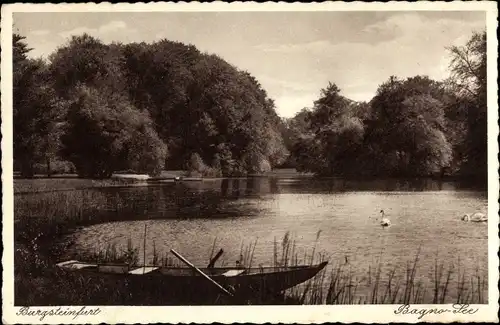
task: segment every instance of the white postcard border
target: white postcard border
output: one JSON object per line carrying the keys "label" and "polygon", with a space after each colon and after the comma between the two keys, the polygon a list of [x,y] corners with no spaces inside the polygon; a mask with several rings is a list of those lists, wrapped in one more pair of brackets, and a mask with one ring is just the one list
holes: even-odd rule
{"label": "white postcard border", "polygon": [[[498,269],[499,263],[497,255],[500,244],[498,236],[498,195],[499,191],[498,172],[498,137],[497,58],[498,41],[496,37],[497,21],[497,10],[495,2],[392,2],[386,3],[340,2],[318,3],[220,3],[183,3],[113,4],[108,3],[68,4],[12,4],[2,6],[2,56],[1,65],[2,143],[3,243],[4,251],[2,259],[3,273],[2,299],[3,321],[7,323],[28,323],[32,324],[47,323],[57,324],[66,323],[149,323],[153,322],[184,323],[204,323],[215,322],[226,323],[239,322],[262,323],[268,322],[275,323],[370,322],[402,322],[413,323],[422,321],[433,322],[472,322],[485,321],[498,322]],[[488,234],[489,278],[488,305],[473,305],[468,308],[478,308],[478,312],[468,315],[451,313],[429,314],[422,319],[418,319],[417,315],[396,313],[399,306],[392,305],[320,306],[209,306],[156,307],[122,306],[71,306],[78,310],[84,307],[88,310],[97,308],[101,311],[96,315],[80,316],[74,319],[70,316],[48,316],[43,317],[23,316],[22,308],[13,306],[14,297],[13,250],[13,176],[12,147],[12,45],[12,12],[69,12],[88,11],[95,12],[118,11],[125,12],[148,11],[319,11],[403,11],[407,10],[472,11],[484,11],[487,17],[488,89],[488,171],[489,175],[488,190]],[[454,310],[452,305],[419,305],[410,307],[422,310],[434,308]],[[32,307],[39,310],[50,312],[58,307]]]}

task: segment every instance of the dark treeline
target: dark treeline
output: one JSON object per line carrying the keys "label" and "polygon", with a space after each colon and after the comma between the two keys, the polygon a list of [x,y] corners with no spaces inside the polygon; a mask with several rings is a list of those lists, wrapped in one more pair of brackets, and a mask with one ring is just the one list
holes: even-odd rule
{"label": "dark treeline", "polygon": [[237,69],[216,55],[201,54],[194,46],[163,40],[152,44],[140,43],[107,45],[88,35],[76,36],[49,56],[48,62],[27,58],[29,49],[21,36],[15,34],[13,39],[14,63],[14,166],[25,177],[31,177],[40,165],[45,166],[49,173],[58,169],[74,169],[80,176],[104,178],[119,170],[156,174],[165,168],[174,169],[187,169],[207,175],[236,175],[264,171],[283,162],[287,154],[279,128],[281,122],[274,109],[274,104],[255,78],[248,73]]}
{"label": "dark treeline", "polygon": [[274,103],[256,79],[247,72],[239,70],[219,57],[200,52],[194,46],[165,40],[153,43],[105,44],[90,35],[76,36],[49,56],[48,61],[30,59],[26,56],[30,50],[21,35],[13,35],[14,91],[14,168],[27,178],[42,169],[49,173],[74,171],[83,177],[109,177],[113,172],[121,170],[155,174],[164,169],[185,169],[212,176],[245,174],[266,171],[277,166],[288,166],[326,176],[356,177],[360,176],[407,177],[449,174],[485,179],[487,171],[486,98],[486,33],[475,34],[464,46],[449,48],[451,60],[450,78],[443,81],[430,80],[426,75],[403,79],[392,76],[379,87],[374,98],[369,102],[359,103],[346,98],[333,82],[328,85],[310,109],[304,109],[293,118],[282,120],[276,115]]}
{"label": "dark treeline", "polygon": [[365,176],[401,177],[456,175],[460,177],[472,177],[482,181],[486,180],[487,168],[486,33],[474,34],[465,46],[448,48],[451,56],[450,78],[444,81],[434,81],[423,75],[402,79],[392,76],[379,87],[373,99],[367,103],[355,102],[341,95],[340,89],[332,82],[323,90],[311,109],[304,109],[291,119],[287,120],[283,131],[291,154],[287,164],[300,170],[313,172],[319,175],[352,177]]}

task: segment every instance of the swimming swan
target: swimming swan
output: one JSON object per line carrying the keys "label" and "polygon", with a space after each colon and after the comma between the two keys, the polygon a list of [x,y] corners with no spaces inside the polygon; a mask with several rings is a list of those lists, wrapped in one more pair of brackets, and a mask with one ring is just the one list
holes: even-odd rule
{"label": "swimming swan", "polygon": [[385,218],[385,214],[384,210],[382,210],[380,211],[381,215],[381,219],[380,224],[382,227],[386,227],[391,226],[391,221],[389,219]]}
{"label": "swimming swan", "polygon": [[487,222],[488,220],[487,216],[484,214],[480,212],[474,212],[476,213],[469,214],[465,214],[462,218],[463,221],[470,222]]}

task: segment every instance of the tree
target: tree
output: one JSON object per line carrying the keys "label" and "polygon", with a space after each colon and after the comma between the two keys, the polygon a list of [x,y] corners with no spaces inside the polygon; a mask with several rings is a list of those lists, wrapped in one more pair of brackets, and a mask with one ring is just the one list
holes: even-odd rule
{"label": "tree", "polygon": [[128,165],[126,167],[135,171],[140,172],[147,173],[151,175],[159,175],[164,168],[164,164],[168,154],[167,147],[154,130],[151,122],[148,116],[143,116],[141,121],[132,128],[131,129],[131,136],[128,143],[126,143],[122,156],[125,156]]}
{"label": "tree", "polygon": [[481,95],[486,95],[487,54],[486,32],[479,33],[475,32],[464,46],[453,46],[448,49],[452,56],[450,67],[452,75],[452,80],[458,92],[460,92],[465,96],[477,97]]}
{"label": "tree", "polygon": [[206,167],[202,159],[198,153],[193,153],[190,158],[187,168],[190,173],[195,173],[200,175],[203,174],[205,167]]}
{"label": "tree", "polygon": [[120,96],[113,97],[105,96],[97,89],[85,86],[80,86],[75,89],[76,98],[72,101],[68,110],[68,121],[66,132],[62,137],[63,148],[62,152],[63,156],[74,164],[79,175],[83,177],[102,178],[110,177],[113,171],[124,169],[132,169],[138,172],[144,172],[154,174],[162,170],[167,153],[165,144],[161,141],[152,127],[152,123],[147,113],[138,111]]}
{"label": "tree", "polygon": [[56,152],[58,139],[57,132],[57,126],[59,115],[55,102],[55,95],[50,83],[47,83],[47,67],[44,61],[28,59],[27,54],[30,50],[24,42],[24,37],[14,34],[13,39],[13,100],[14,164],[23,177],[33,177],[35,163],[42,161],[47,161],[50,167],[50,160]]}
{"label": "tree", "polygon": [[323,153],[328,164],[328,171],[324,171],[329,175],[344,176],[352,176],[357,174],[358,170],[358,165],[357,160],[363,144],[364,126],[357,117],[343,116],[321,129],[317,136],[321,139],[323,148]]}
{"label": "tree", "polygon": [[15,66],[27,60],[27,55],[32,49],[27,47],[29,46],[23,41],[27,38],[18,34],[13,34],[13,62],[14,66]]}
{"label": "tree", "polygon": [[402,167],[406,170],[413,170],[416,175],[424,175],[435,174],[441,171],[442,168],[448,166],[452,157],[452,148],[444,133],[445,124],[443,106],[441,102],[428,95],[418,95],[407,98],[403,103],[405,110],[408,114],[401,126],[408,136],[404,139],[407,141],[404,145],[405,150],[401,151],[407,156],[406,165]]}
{"label": "tree", "polygon": [[59,48],[49,56],[51,62],[50,67],[51,77],[53,81],[56,92],[62,99],[67,99],[73,96],[72,92],[80,85],[84,84],[91,87],[108,90],[113,93],[124,93],[125,84],[125,79],[122,73],[121,67],[123,59],[121,48],[117,45],[105,45],[99,40],[87,34],[79,36],[73,36],[66,46]]}
{"label": "tree", "polygon": [[370,103],[372,112],[370,119],[366,121],[367,127],[365,142],[370,156],[365,158],[373,162],[371,173],[378,175],[401,176],[429,176],[448,166],[451,160],[451,146],[445,135],[444,101],[446,96],[445,90],[442,84],[426,77],[418,76],[402,80],[392,77],[378,88],[377,93]]}
{"label": "tree", "polygon": [[340,88],[336,85],[330,82],[326,88],[322,89],[320,98],[314,102],[313,113],[310,117],[311,128],[317,132],[325,125],[327,126],[348,113],[350,101],[340,94]]}
{"label": "tree", "polygon": [[[356,115],[359,110],[353,109],[358,105],[341,95],[340,90],[335,84],[331,83],[321,91],[321,97],[314,102],[314,107],[310,113],[306,110],[299,113],[294,120],[301,134],[294,145],[292,151],[297,167],[301,171],[311,171],[321,175],[353,176],[357,173],[358,159],[363,142],[364,134],[364,127],[362,122]],[[305,131],[300,129],[305,127]]]}
{"label": "tree", "polygon": [[370,103],[357,103],[341,95],[338,87],[331,83],[321,92],[321,96],[314,104],[314,110],[301,112],[303,124],[308,126],[293,146],[292,154],[300,171],[311,171],[319,175],[356,177],[361,176],[428,176],[440,172],[442,168],[448,166],[452,158],[452,148],[446,136],[446,127],[447,123],[444,112],[444,104],[447,94],[442,84],[425,77],[417,76],[403,80],[393,77],[379,87],[376,95]]}
{"label": "tree", "polygon": [[452,58],[450,65],[452,75],[450,81],[457,94],[460,99],[460,104],[465,114],[465,119],[467,127],[467,133],[462,144],[463,162],[461,169],[462,173],[469,175],[482,176],[484,181],[487,176],[487,61],[487,53],[486,32],[474,33],[464,46],[454,46],[449,48]]}
{"label": "tree", "polygon": [[[229,175],[244,174],[266,170],[282,163],[288,154],[279,127],[280,120],[276,113],[274,104],[258,81],[248,72],[239,70],[218,56],[201,53],[194,46],[162,39],[155,43],[105,44],[95,37],[84,34],[72,37],[66,45],[59,48],[50,56],[49,75],[50,85],[55,91],[54,98],[62,117],[56,120],[54,131],[55,139],[62,138],[61,146],[46,147],[51,153],[61,148],[61,155],[74,163],[80,175],[90,177],[107,177],[113,171],[126,165],[153,173],[159,165],[157,161],[158,157],[167,157],[164,150],[149,150],[143,164],[139,163],[134,153],[143,145],[151,148],[158,144],[166,144],[170,152],[165,162],[171,168],[185,167],[194,152],[199,154],[201,161],[214,164],[205,168]],[[84,152],[92,153],[95,157],[95,163],[90,163],[85,159]],[[20,59],[27,48],[20,45],[18,51]],[[122,163],[126,156],[129,163]],[[131,115],[127,121],[126,114]]]}
{"label": "tree", "polygon": [[296,148],[296,144],[306,135],[310,128],[310,111],[306,108],[304,108],[293,117],[291,118],[284,118],[279,125],[281,135],[283,139],[283,143],[285,147],[289,153],[285,161],[281,166],[287,168],[297,168],[296,156],[294,153]]}
{"label": "tree", "polygon": [[295,163],[296,170],[300,172],[312,172],[319,175],[326,174],[328,173],[329,169],[328,163],[324,154],[324,148],[320,140],[313,135],[302,135],[293,145],[291,149],[291,154]]}
{"label": "tree", "polygon": [[129,92],[131,100],[138,109],[149,111],[160,137],[168,144],[171,155],[168,164],[170,168],[182,168],[190,161],[192,153],[196,152],[204,162],[219,162],[211,168],[220,169],[225,175],[240,174],[258,171],[265,165],[275,165],[281,163],[286,155],[286,149],[282,142],[281,135],[278,131],[279,119],[275,112],[274,105],[255,78],[247,72],[239,70],[216,55],[201,54],[194,46],[187,46],[181,43],[162,40],[152,44],[129,44],[124,47],[125,71],[129,84]]}

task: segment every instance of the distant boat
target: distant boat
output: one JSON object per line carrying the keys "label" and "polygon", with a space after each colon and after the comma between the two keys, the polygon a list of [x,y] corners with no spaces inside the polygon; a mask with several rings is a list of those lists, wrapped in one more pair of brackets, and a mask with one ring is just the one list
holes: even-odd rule
{"label": "distant boat", "polygon": [[241,295],[249,296],[258,293],[278,293],[304,282],[312,278],[327,265],[327,262],[308,266],[268,267],[256,267],[250,268],[236,267],[203,268],[197,269],[211,279],[212,283],[194,269],[187,267],[170,267],[148,266],[129,267],[128,265],[94,264],[72,260],[56,264],[60,268],[70,271],[77,272],[83,275],[103,277],[114,277],[117,281],[124,280],[135,282],[139,285],[146,281],[152,281],[159,286],[163,286],[169,292],[184,292],[189,290],[198,293],[219,295],[220,291],[213,283],[218,284],[229,291]]}
{"label": "distant boat", "polygon": [[181,182],[196,181],[201,181],[205,180],[201,177],[176,177],[174,180],[177,182]]}
{"label": "distant boat", "polygon": [[149,175],[143,174],[116,174],[112,175],[112,178],[119,179],[124,179],[141,180],[149,180],[151,177]]}
{"label": "distant boat", "polygon": [[207,180],[201,177],[193,177],[173,176],[167,176],[169,177],[161,176],[156,176],[154,177],[149,178],[149,181],[154,183],[157,182],[174,182],[178,183],[187,182],[195,182],[193,181],[200,182],[205,180]]}

